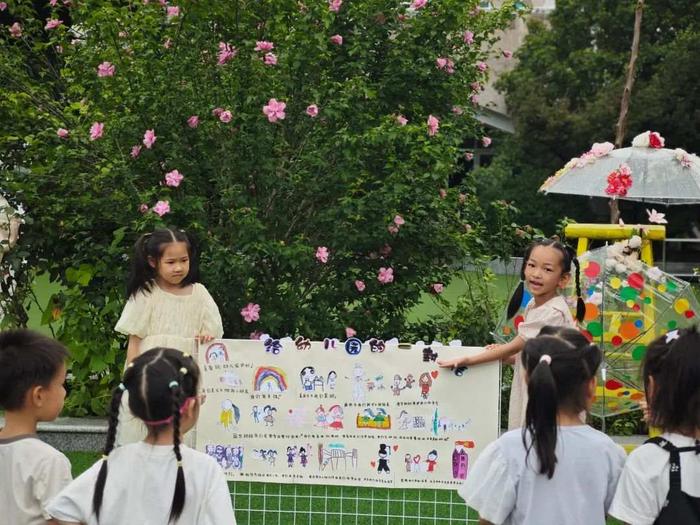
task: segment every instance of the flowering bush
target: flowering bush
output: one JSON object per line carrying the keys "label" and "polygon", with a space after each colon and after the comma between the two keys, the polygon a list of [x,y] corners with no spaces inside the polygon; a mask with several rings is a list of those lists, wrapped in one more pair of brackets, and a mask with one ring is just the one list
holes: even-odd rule
{"label": "flowering bush", "polygon": [[[398,0],[314,1],[271,0],[248,3],[215,0],[164,6],[157,2],[94,6],[81,2],[58,2],[37,12],[31,2],[13,2],[0,32],[4,52],[0,55],[2,188],[28,211],[21,247],[8,257],[26,299],[34,272],[47,272],[64,287],[51,301],[51,318],[60,320],[58,335],[73,349],[78,387],[71,396],[75,409],[100,413],[105,400],[90,374],[121,368],[123,356],[112,329],[124,302],[123,285],[132,243],[139,234],[166,223],[192,231],[201,244],[203,279],[221,308],[227,337],[247,337],[255,330],[279,335],[342,336],[350,326],[361,336],[401,336],[405,311],[436,283],[448,282],[454,263],[490,251],[490,239],[506,238],[513,228],[487,233],[481,223],[485,213],[476,198],[445,187],[463,155],[463,142],[482,135],[469,103],[470,85],[484,83],[486,50],[494,32],[510,23],[514,10],[511,1],[498,10],[479,12],[475,0],[417,1],[410,5]],[[441,56],[450,74],[434,65]]]}

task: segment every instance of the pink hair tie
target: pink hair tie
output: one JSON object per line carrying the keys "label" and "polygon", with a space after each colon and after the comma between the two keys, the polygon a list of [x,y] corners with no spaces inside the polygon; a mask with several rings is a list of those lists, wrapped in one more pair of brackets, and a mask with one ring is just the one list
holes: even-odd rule
{"label": "pink hair tie", "polygon": [[[158,426],[171,423],[174,418],[172,415],[167,418],[159,420],[142,420],[145,425],[149,426]],[[179,409],[180,415],[183,415],[188,406],[192,401],[196,399],[196,397],[187,397]]]}
{"label": "pink hair tie", "polygon": [[552,359],[550,355],[546,354],[544,354],[540,357],[539,362],[544,362],[548,365],[552,365],[551,364]]}

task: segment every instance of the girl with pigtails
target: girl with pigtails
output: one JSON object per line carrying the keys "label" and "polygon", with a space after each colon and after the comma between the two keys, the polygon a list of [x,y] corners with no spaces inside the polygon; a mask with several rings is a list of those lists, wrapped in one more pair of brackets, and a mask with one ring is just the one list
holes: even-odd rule
{"label": "girl with pigtails", "polygon": [[[61,524],[120,525],[139,523],[159,524],[236,525],[227,484],[222,470],[212,457],[181,444],[182,435],[194,426],[199,415],[200,399],[198,392],[200,373],[192,357],[175,349],[155,348],[141,354],[128,365],[121,382],[113,392],[106,445],[102,459],[77,478],[52,500],[47,509],[48,513]],[[143,441],[114,448],[122,397],[128,392],[130,411],[144,423],[149,432]]]}
{"label": "girl with pigtails", "polygon": [[545,326],[537,337],[527,341],[520,357],[528,388],[528,399],[523,428],[509,431],[487,446],[476,461],[459,493],[470,507],[478,511],[480,524],[541,525],[604,525],[625,460],[625,451],[606,435],[581,422],[579,413],[590,409],[595,395],[596,374],[602,360],[602,352],[576,329]]}
{"label": "girl with pigtails", "polygon": [[[133,362],[142,352],[155,347],[173,348],[196,356],[197,343],[204,343],[223,336],[222,320],[216,304],[207,290],[199,281],[198,253],[192,240],[185,231],[172,228],[161,228],[141,236],[135,244],[131,270],[127,286],[127,302],[114,330],[128,336],[127,363]],[[121,417],[118,444],[131,443],[143,439],[147,429],[135,418],[125,409],[128,404],[125,398],[123,413]],[[188,444],[194,445],[194,436],[188,436]]]}
{"label": "girl with pigtails", "polygon": [[515,357],[514,370],[510,397],[508,426],[509,430],[522,427],[527,403],[527,392],[522,365],[516,355],[524,348],[526,342],[537,335],[544,325],[569,327],[574,328],[576,325],[565,299],[559,294],[567,285],[571,276],[571,265],[575,266],[575,281],[577,298],[577,320],[582,321],[586,309],[581,297],[578,260],[573,249],[554,239],[543,239],[534,242],[526,249],[521,270],[521,280],[508,305],[507,318],[512,318],[518,310],[522,302],[526,285],[532,298],[527,304],[523,314],[524,320],[517,327],[517,335],[508,343],[487,345],[484,352],[476,355],[436,360],[439,366],[454,368],[467,367],[495,361],[508,360]]}

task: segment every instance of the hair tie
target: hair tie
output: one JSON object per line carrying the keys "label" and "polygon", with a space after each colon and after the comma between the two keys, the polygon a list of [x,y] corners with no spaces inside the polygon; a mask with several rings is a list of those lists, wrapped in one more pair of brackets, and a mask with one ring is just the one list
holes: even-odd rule
{"label": "hair tie", "polygon": [[133,360],[131,363],[130,361],[127,365],[127,368],[132,368],[134,365]]}
{"label": "hair tie", "polygon": [[680,336],[679,331],[680,330],[677,329],[667,332],[665,341],[667,345],[668,344],[672,341],[678,339]]}
{"label": "hair tie", "polygon": [[178,381],[172,380],[168,385],[171,389],[179,386],[179,385]]}
{"label": "hair tie", "polygon": [[183,367],[182,366],[179,370],[179,371],[183,376],[187,374],[188,372],[187,368]]}
{"label": "hair tie", "polygon": [[120,382],[118,386],[119,390],[124,391],[126,391],[126,388],[124,384]]}
{"label": "hair tie", "polygon": [[177,462],[177,466],[178,468],[182,468],[183,464],[181,460],[178,460]]}
{"label": "hair tie", "polygon": [[188,352],[183,352],[183,357],[187,358],[191,358],[191,354],[187,353]]}
{"label": "hair tie", "polygon": [[548,365],[551,365],[552,360],[551,356],[547,354],[543,354],[540,358],[539,361],[540,363],[544,362]]}
{"label": "hair tie", "polygon": [[101,458],[104,462],[105,461],[108,459],[108,455],[103,454]]}

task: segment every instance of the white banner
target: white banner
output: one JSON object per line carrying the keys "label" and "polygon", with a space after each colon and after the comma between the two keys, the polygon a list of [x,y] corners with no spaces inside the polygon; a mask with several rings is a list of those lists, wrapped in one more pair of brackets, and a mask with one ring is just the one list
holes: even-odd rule
{"label": "white banner", "polygon": [[353,337],[344,342],[330,338],[318,343],[299,337],[295,340],[218,340],[199,348],[203,390],[208,395],[197,424],[197,448],[216,458],[230,480],[407,488],[453,488],[465,479],[470,465],[487,444],[498,438],[499,368],[496,362],[456,372],[436,366],[434,358],[480,352],[482,348],[386,344],[379,340],[361,341]]}

